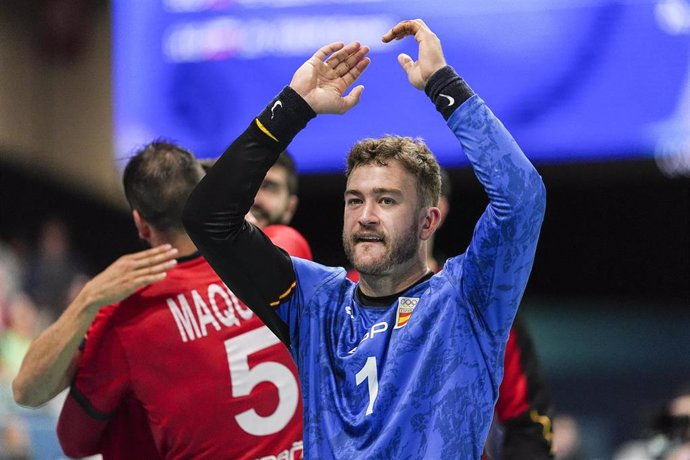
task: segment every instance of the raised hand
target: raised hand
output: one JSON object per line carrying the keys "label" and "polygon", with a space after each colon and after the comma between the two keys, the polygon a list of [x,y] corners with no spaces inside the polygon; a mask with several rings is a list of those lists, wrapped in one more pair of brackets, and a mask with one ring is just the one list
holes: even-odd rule
{"label": "raised hand", "polygon": [[290,85],[310,106],[317,114],[328,113],[342,114],[356,105],[360,99],[364,86],[360,85],[352,89],[348,95],[344,96],[346,89],[355,82],[370,63],[370,59],[366,56],[370,49],[366,46],[361,46],[359,42],[353,42],[345,46],[341,41],[324,46],[320,49],[295,72]]}
{"label": "raised hand", "polygon": [[437,37],[421,19],[401,21],[385,34],[382,38],[383,43],[387,43],[393,40],[399,40],[411,34],[419,44],[419,53],[418,60],[414,61],[409,55],[402,53],[398,56],[398,61],[407,74],[410,82],[417,89],[424,90],[427,82],[431,75],[446,65],[446,63],[440,41]]}
{"label": "raised hand", "polygon": [[129,296],[136,290],[142,287],[164,279],[168,271],[176,265],[175,257],[178,251],[167,244],[150,249],[127,255],[121,257],[87,283],[79,295],[84,297],[85,301],[94,308],[99,308],[121,300]]}

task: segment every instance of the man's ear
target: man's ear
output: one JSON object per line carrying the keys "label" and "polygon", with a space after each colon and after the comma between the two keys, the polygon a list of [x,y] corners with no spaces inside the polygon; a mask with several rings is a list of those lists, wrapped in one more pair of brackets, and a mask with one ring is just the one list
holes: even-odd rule
{"label": "man's ear", "polygon": [[285,213],[283,214],[282,221],[283,224],[288,225],[292,219],[296,210],[298,206],[299,200],[297,195],[290,195],[288,199],[288,204]]}
{"label": "man's ear", "polygon": [[441,213],[441,217],[440,222],[438,226],[440,227],[445,221],[447,216],[450,209],[450,205],[448,200],[445,196],[441,196],[439,202],[438,207]]}
{"label": "man's ear", "polygon": [[430,207],[426,208],[421,218],[420,238],[423,240],[428,240],[433,234],[440,225],[442,217],[440,209],[437,207]]}
{"label": "man's ear", "polygon": [[139,239],[149,242],[151,237],[151,226],[146,221],[140,214],[137,210],[133,210],[132,213],[133,219],[138,232]]}

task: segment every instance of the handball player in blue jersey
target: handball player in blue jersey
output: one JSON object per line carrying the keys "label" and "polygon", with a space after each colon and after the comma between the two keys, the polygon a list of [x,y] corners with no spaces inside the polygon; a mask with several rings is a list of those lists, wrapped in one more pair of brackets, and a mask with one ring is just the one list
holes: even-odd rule
{"label": "handball player in blue jersey", "polygon": [[255,193],[276,157],[316,114],[345,113],[357,103],[364,89],[361,85],[344,94],[369,65],[368,48],[357,43],[325,45],[297,70],[291,81],[231,145],[192,193],[185,208],[184,220],[188,233],[219,275],[288,347],[297,363],[304,397],[304,458],[335,459],[480,458],[491,421],[501,379],[504,348],[531,269],[545,207],[545,192],[542,180],[509,133],[483,102],[445,61],[440,41],[421,19],[400,22],[383,36],[384,43],[412,35],[420,46],[417,61],[402,53],[398,59],[413,87],[425,91],[459,141],[490,201],[478,223],[466,252],[450,259],[436,275],[426,264],[426,244],[439,224],[440,166],[421,140],[394,136],[360,141],[347,156],[343,243],[351,264],[362,274],[358,284],[346,279],[346,271],[291,257],[273,245],[259,229],[244,220]]}

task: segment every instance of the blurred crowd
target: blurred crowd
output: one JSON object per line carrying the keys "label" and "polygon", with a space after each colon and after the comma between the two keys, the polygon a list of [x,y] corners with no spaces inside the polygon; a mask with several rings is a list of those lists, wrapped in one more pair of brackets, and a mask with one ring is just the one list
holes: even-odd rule
{"label": "blurred crowd", "polygon": [[21,408],[13,402],[11,383],[32,340],[59,316],[87,280],[80,258],[73,249],[67,224],[61,218],[51,218],[43,222],[34,242],[18,237],[0,241],[0,459],[56,458],[53,452],[44,452],[34,446],[52,445],[58,448],[54,439],[55,421],[61,405],[62,398],[58,398],[38,411]]}

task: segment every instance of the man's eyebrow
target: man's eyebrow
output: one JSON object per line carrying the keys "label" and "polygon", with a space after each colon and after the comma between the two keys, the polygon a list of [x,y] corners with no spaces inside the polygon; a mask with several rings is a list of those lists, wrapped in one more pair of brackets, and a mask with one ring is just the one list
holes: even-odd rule
{"label": "man's eyebrow", "polygon": [[[402,195],[402,191],[400,189],[390,188],[375,188],[371,191],[376,195],[390,194],[397,195]],[[363,195],[364,193],[357,189],[348,189],[343,193],[346,195],[350,194],[353,195]]]}
{"label": "man's eyebrow", "polygon": [[373,188],[373,193],[378,195],[385,194],[392,194],[401,195],[402,193],[403,192],[399,189],[391,188]]}
{"label": "man's eyebrow", "polygon": [[344,195],[349,195],[347,194],[356,195],[362,195],[362,192],[357,189],[346,189],[344,193]]}

